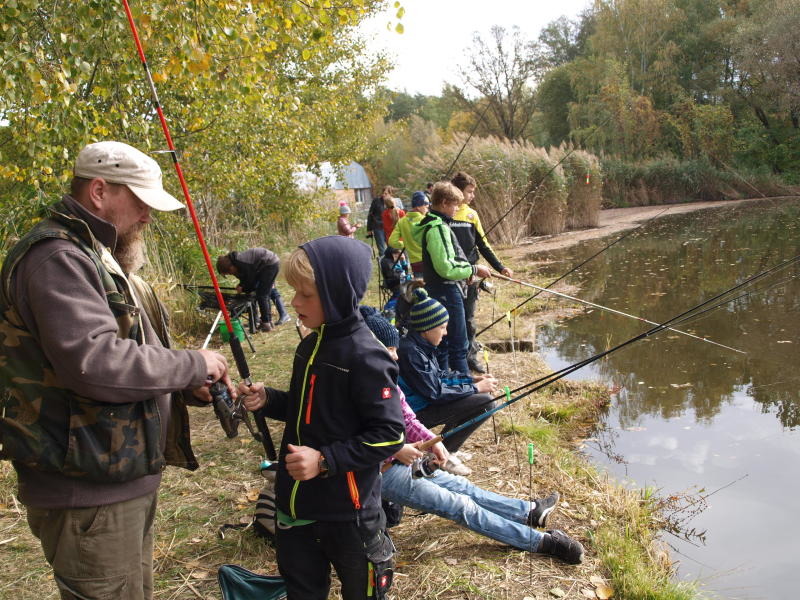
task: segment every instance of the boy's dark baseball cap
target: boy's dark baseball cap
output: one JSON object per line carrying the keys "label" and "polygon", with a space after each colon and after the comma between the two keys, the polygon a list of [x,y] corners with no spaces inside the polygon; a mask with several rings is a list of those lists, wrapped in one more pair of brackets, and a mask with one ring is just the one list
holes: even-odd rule
{"label": "boy's dark baseball cap", "polygon": [[412,196],[412,203],[411,201],[412,207],[430,206],[430,202],[427,197],[425,193],[421,191],[416,191]]}

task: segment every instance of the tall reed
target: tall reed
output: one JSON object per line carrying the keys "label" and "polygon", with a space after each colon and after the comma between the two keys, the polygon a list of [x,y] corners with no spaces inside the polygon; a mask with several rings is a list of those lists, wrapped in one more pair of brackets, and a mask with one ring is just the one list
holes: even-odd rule
{"label": "tall reed", "polygon": [[[474,205],[480,216],[485,230],[491,228],[497,223],[489,235],[489,240],[494,243],[514,244],[531,235],[556,233],[563,230],[566,216],[566,203],[567,193],[563,171],[560,166],[553,169],[554,163],[545,151],[526,142],[515,142],[493,137],[483,138],[472,138],[463,151],[454,169],[467,172],[478,181]],[[466,136],[460,135],[413,162],[404,181],[413,182],[440,179],[463,146]]]}
{"label": "tall reed", "polygon": [[599,224],[599,214],[602,204],[602,173],[599,159],[593,154],[563,144],[557,148],[551,148],[549,154],[555,162],[561,161],[568,187],[566,225],[568,229],[595,227]]}

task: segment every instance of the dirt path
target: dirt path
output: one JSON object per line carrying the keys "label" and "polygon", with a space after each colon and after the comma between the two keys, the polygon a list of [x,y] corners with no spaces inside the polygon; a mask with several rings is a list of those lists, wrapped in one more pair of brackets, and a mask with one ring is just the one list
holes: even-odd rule
{"label": "dirt path", "polygon": [[504,253],[512,257],[518,258],[533,251],[542,252],[565,248],[575,245],[583,241],[605,237],[634,228],[641,223],[657,215],[666,216],[680,214],[724,206],[734,206],[746,203],[778,200],[780,198],[761,199],[751,199],[688,203],[611,209],[601,210],[599,218],[599,226],[595,228],[571,231],[549,236],[530,238],[514,248],[507,248]]}

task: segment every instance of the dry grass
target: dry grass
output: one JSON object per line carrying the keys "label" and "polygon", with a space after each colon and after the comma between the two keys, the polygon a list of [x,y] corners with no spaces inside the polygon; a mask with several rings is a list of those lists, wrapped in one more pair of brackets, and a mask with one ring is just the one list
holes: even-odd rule
{"label": "dry grass", "polygon": [[[480,429],[463,448],[472,455],[473,481],[482,486],[513,497],[537,497],[558,489],[563,499],[547,526],[561,528],[581,541],[588,551],[583,565],[573,566],[513,549],[468,531],[442,518],[407,511],[402,523],[391,531],[397,547],[397,575],[391,596],[397,599],[493,599],[552,598],[550,590],[561,589],[565,598],[590,598],[598,578],[609,578],[593,540],[598,529],[624,530],[633,507],[641,507],[637,494],[620,489],[598,474],[575,450],[576,440],[589,428],[608,399],[607,391],[597,385],[561,383],[515,404]],[[215,570],[224,563],[235,563],[257,572],[277,573],[274,549],[248,530],[229,531],[222,540],[217,533],[220,525],[250,520],[261,481],[258,469],[261,448],[241,430],[239,439],[227,440],[210,410],[191,409],[193,444],[202,466],[197,472],[167,469],[161,489],[155,539],[156,599],[220,599]],[[50,571],[25,523],[24,509],[14,499],[15,477],[8,463],[0,463],[0,543],[6,560],[0,580],[0,598],[44,600],[57,597]],[[288,323],[271,333],[256,335],[257,354],[249,357],[253,376],[278,387],[287,385],[297,334]],[[536,354],[491,355],[490,368],[511,389],[540,375],[545,367]],[[497,305],[514,306],[525,293],[510,284],[498,284]],[[484,294],[479,305],[479,323],[488,323],[493,304]],[[527,462],[528,434],[532,435],[537,448],[536,463],[531,469]],[[532,328],[530,320],[522,314],[516,335]],[[280,436],[280,424],[271,423],[276,444]]]}

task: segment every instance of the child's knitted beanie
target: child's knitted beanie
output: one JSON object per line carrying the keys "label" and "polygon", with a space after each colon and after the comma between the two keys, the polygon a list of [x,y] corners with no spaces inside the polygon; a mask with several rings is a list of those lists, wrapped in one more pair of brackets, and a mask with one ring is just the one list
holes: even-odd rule
{"label": "child's knitted beanie", "polygon": [[409,312],[408,325],[416,331],[421,333],[427,331],[447,322],[449,317],[446,308],[434,298],[429,297],[427,291],[423,288],[416,288],[413,293],[412,305]]}

